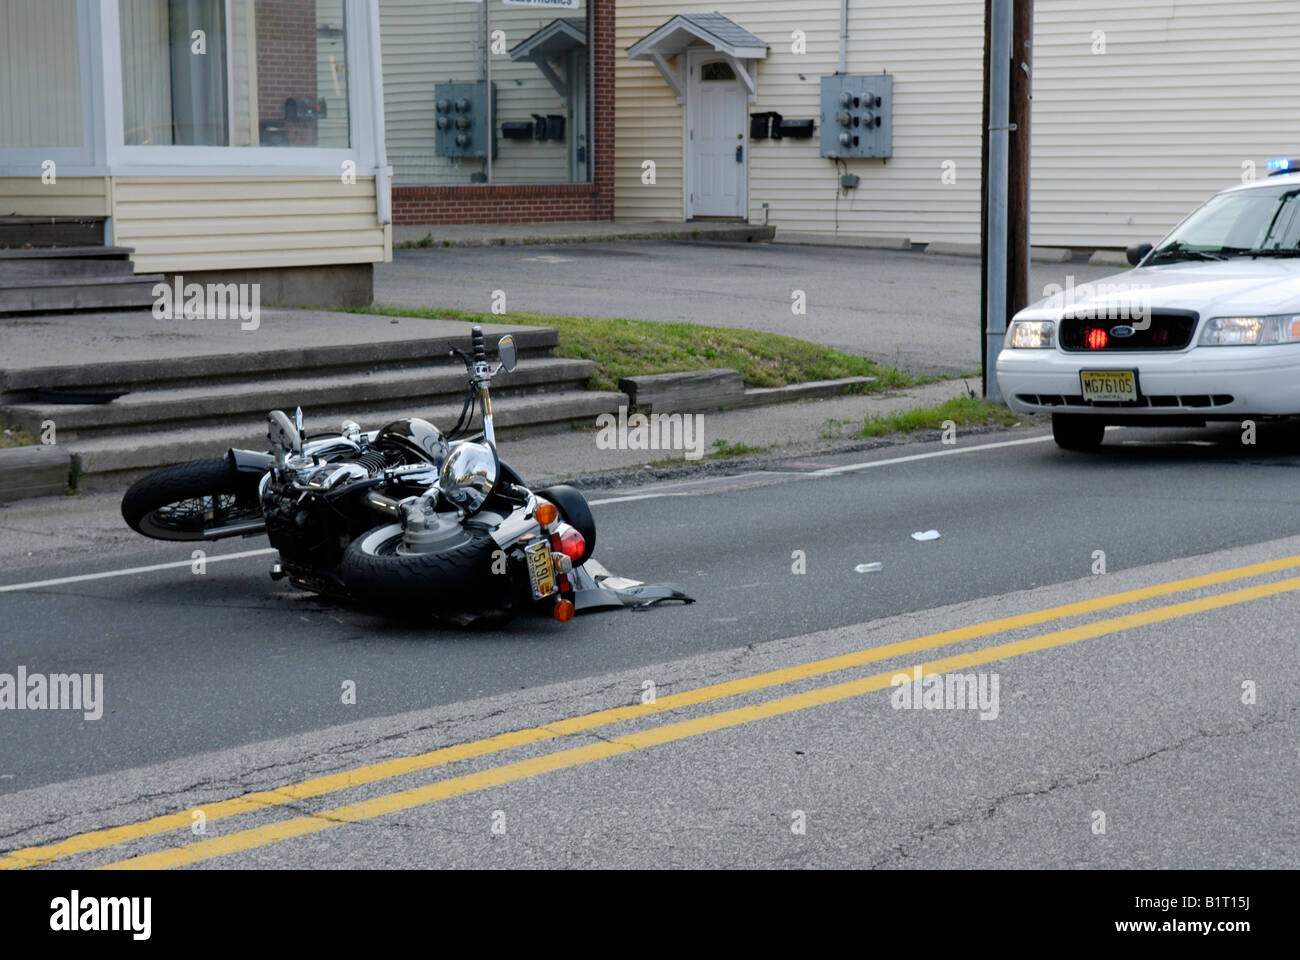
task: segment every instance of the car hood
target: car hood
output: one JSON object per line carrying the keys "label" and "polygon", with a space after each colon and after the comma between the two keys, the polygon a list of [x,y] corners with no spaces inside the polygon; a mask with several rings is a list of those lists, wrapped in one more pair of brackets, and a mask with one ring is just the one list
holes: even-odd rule
{"label": "car hood", "polygon": [[1036,320],[1057,319],[1069,312],[1081,310],[1110,310],[1109,316],[1124,316],[1124,310],[1173,309],[1194,311],[1202,317],[1300,313],[1300,260],[1258,260],[1238,258],[1224,261],[1175,263],[1134,269],[1076,286],[1069,277],[1063,288],[1058,285],[1045,290],[1046,296],[1016,315],[1016,319]]}

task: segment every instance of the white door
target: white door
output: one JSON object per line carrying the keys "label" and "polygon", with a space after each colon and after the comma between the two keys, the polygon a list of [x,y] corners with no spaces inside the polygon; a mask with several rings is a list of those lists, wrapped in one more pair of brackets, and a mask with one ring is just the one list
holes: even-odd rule
{"label": "white door", "polygon": [[711,51],[691,51],[687,58],[690,71],[686,100],[687,127],[686,136],[686,217],[745,217],[747,204],[747,172],[748,156],[747,91],[729,63]]}

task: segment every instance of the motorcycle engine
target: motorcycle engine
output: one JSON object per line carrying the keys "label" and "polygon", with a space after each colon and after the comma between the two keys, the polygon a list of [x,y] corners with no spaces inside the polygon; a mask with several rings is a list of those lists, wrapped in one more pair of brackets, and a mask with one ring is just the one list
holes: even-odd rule
{"label": "motorcycle engine", "polygon": [[379,476],[388,468],[399,465],[409,459],[401,450],[372,448],[346,458],[285,469],[268,478],[262,492],[262,503],[270,544],[280,552],[282,562],[295,584],[315,590],[321,589],[321,577],[328,579],[350,541],[377,523],[373,513],[352,503],[342,489],[355,482]]}

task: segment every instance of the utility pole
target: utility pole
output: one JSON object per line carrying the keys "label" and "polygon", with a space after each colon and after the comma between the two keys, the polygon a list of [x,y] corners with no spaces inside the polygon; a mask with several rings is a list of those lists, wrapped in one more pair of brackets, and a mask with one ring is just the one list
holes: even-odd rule
{"label": "utility pole", "polygon": [[994,370],[1009,318],[1028,303],[1030,93],[1031,89],[1032,0],[985,0],[985,88],[982,157],[982,292],[981,315],[983,387],[987,399],[1002,401]]}
{"label": "utility pole", "polygon": [[1033,0],[1014,0],[1011,78],[1009,186],[1008,195],[1008,319],[1031,302],[1029,285],[1030,219],[1030,134],[1032,83]]}

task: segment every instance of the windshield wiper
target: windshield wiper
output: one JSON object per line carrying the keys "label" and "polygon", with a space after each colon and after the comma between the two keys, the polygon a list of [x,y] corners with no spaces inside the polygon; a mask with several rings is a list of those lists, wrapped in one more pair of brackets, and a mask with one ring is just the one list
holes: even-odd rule
{"label": "windshield wiper", "polygon": [[1229,256],[1246,256],[1255,257],[1288,258],[1300,257],[1300,249],[1291,248],[1277,249],[1267,249],[1223,248],[1223,252]]}
{"label": "windshield wiper", "polygon": [[1152,253],[1149,263],[1153,264],[1163,260],[1181,260],[1218,261],[1226,259],[1217,251],[1205,251],[1186,248],[1181,241],[1176,241]]}

